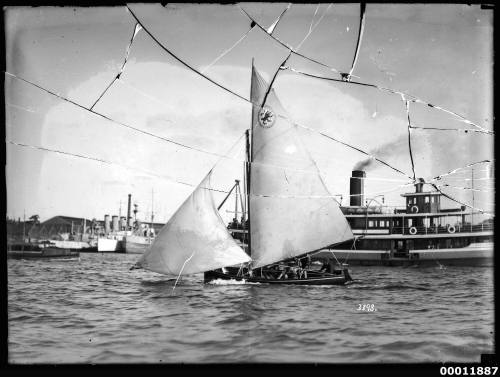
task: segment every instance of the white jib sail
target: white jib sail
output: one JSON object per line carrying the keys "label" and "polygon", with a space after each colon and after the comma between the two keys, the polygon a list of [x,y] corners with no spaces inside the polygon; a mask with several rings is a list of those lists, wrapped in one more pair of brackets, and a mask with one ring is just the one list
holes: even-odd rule
{"label": "white jib sail", "polygon": [[[337,202],[329,193],[320,176],[316,165],[300,139],[307,136],[299,129],[287,120],[277,114],[288,115],[272,89],[262,110],[254,106],[252,117],[252,157],[250,177],[250,214],[251,256],[253,260],[253,267],[263,266],[342,242],[353,238],[352,231]],[[251,94],[252,102],[259,104],[263,101],[268,85],[252,66],[252,81]]]}
{"label": "white jib sail", "polygon": [[249,257],[236,243],[227,230],[222,219],[215,206],[210,189],[210,172],[176,212],[162,229],[150,247],[142,256],[136,264],[142,268],[159,273],[169,275],[185,275],[207,271],[223,267],[231,266],[250,261]]}

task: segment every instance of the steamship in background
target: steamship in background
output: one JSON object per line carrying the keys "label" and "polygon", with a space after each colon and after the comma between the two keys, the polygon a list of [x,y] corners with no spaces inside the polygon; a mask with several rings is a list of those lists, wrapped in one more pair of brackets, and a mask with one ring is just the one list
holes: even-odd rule
{"label": "steamship in background", "polygon": [[[354,170],[350,179],[350,205],[340,207],[352,229],[355,239],[314,254],[313,259],[335,258],[338,262],[353,265],[384,265],[389,266],[438,265],[493,266],[493,236],[494,216],[478,222],[478,219],[485,216],[478,212],[467,210],[465,206],[457,208],[441,208],[441,193],[437,191],[425,191],[426,182],[421,178],[415,185],[415,192],[401,194],[406,200],[406,207],[390,207],[383,204],[373,205],[374,199],[364,200],[364,181],[367,172],[360,170]],[[228,227],[233,237],[246,246],[248,224],[242,211],[242,221],[237,220],[238,209],[236,205],[235,217]]]}

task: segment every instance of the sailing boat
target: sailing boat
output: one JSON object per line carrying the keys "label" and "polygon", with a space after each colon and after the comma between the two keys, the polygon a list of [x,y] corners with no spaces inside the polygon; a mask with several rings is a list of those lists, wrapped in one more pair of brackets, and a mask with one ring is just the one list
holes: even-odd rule
{"label": "sailing boat", "polygon": [[301,140],[300,129],[287,120],[286,113],[274,91],[258,72],[252,62],[251,100],[253,104],[264,104],[259,107],[253,106],[250,135],[247,134],[246,195],[249,221],[248,254],[239,247],[228,231],[214,204],[210,189],[211,171],[162,229],[151,246],[132,268],[142,268],[168,275],[180,275],[204,272],[204,282],[216,279],[232,279],[253,282],[277,284],[332,285],[343,284],[352,280],[345,264],[326,272],[314,270],[302,263],[310,254],[354,238],[351,228],[341,211],[338,202],[330,195],[319,174],[318,168]]}

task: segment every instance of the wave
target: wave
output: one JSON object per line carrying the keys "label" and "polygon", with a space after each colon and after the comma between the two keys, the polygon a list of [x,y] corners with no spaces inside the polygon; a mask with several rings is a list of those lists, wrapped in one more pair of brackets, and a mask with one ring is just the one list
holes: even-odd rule
{"label": "wave", "polygon": [[431,291],[435,289],[425,286],[429,284],[421,285],[415,285],[400,283],[389,283],[387,284],[376,284],[372,285],[366,284],[352,284],[348,286],[348,289],[353,289],[374,290],[412,290]]}
{"label": "wave", "polygon": [[207,283],[207,284],[212,285],[260,285],[260,283],[256,282],[249,282],[245,280],[241,280],[229,279],[230,280],[222,279],[216,279]]}

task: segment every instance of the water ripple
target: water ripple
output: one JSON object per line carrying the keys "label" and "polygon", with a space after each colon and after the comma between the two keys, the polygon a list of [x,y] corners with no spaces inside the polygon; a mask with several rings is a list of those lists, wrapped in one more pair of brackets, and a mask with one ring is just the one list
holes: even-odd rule
{"label": "water ripple", "polygon": [[[352,274],[358,281],[343,287],[270,286],[265,284],[218,283],[204,285],[202,274],[181,279],[173,291],[175,279],[140,270],[128,271],[138,256],[123,254],[82,254],[80,260],[64,261],[8,260],[8,277],[9,361],[15,363],[144,363],[312,362],[325,363],[456,361],[478,361],[481,353],[493,353],[494,302],[492,270],[455,267],[441,270],[436,268],[352,267]],[[360,310],[361,304],[373,304],[374,312]]]}

